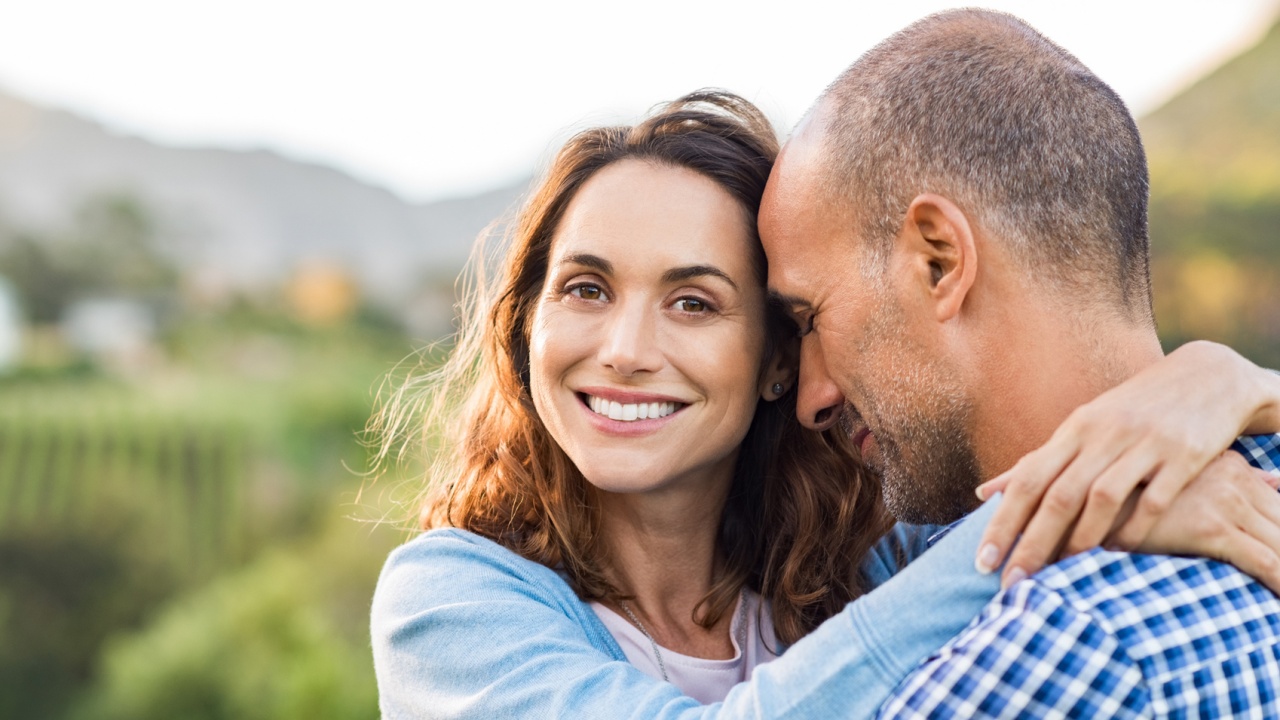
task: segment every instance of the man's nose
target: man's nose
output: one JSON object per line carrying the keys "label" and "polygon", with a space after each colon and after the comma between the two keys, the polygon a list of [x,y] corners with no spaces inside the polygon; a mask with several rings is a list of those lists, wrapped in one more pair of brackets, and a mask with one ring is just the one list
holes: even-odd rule
{"label": "man's nose", "polygon": [[618,302],[614,307],[607,320],[598,355],[599,362],[625,377],[629,377],[639,372],[658,370],[662,365],[663,351],[658,341],[655,314],[641,302]]}
{"label": "man's nose", "polygon": [[838,421],[844,406],[845,399],[839,388],[827,373],[821,347],[811,335],[801,339],[801,349],[798,385],[797,416],[801,424],[810,429],[822,431],[832,427]]}

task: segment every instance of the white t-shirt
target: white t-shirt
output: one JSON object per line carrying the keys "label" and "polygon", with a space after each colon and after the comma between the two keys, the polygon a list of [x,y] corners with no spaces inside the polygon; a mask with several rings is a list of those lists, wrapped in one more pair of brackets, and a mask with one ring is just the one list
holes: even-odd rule
{"label": "white t-shirt", "polygon": [[[779,649],[767,606],[762,608],[761,596],[745,588],[733,613],[730,632],[736,656],[725,660],[703,659],[680,654],[658,646],[669,681],[687,695],[705,704],[722,701],[735,684],[749,680],[755,667],[777,657],[774,651]],[[615,639],[631,664],[652,677],[662,680],[662,671],[657,662],[651,642],[630,620],[598,602],[590,602],[591,607]]]}

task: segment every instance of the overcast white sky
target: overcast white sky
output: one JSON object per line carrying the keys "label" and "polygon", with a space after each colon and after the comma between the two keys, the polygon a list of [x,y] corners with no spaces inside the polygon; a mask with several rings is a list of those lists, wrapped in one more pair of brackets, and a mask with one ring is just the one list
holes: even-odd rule
{"label": "overcast white sky", "polygon": [[[329,164],[415,200],[466,194],[524,176],[574,127],[633,118],[653,104],[705,85],[729,88],[759,103],[785,131],[837,72],[881,38],[931,11],[964,4],[930,0],[739,2],[566,0],[495,2],[218,0],[0,0],[0,88],[81,112],[120,130],[170,144],[269,148],[289,156]],[[1279,12],[1278,0],[1078,0],[1067,2],[989,0],[982,4],[1016,13],[1074,53],[1120,93],[1138,114],[1151,109],[1188,82],[1257,39]]]}

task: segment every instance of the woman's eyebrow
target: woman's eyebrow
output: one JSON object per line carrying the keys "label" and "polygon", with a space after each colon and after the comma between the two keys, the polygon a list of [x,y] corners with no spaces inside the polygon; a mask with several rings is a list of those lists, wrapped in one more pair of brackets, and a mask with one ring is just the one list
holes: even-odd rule
{"label": "woman's eyebrow", "polygon": [[735,290],[739,290],[737,285],[728,274],[716,267],[708,265],[693,265],[673,268],[665,272],[662,277],[663,281],[667,283],[680,282],[699,277],[717,277],[729,284]]}
{"label": "woman's eyebrow", "polygon": [[596,270],[604,274],[609,275],[613,273],[613,266],[609,261],[596,255],[585,253],[575,253],[564,256],[557,265],[562,266],[569,264],[575,264]]}

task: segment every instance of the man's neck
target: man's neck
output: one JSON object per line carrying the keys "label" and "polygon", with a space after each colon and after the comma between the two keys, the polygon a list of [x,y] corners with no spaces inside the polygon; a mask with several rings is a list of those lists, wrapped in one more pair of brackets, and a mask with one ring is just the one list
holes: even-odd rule
{"label": "man's neck", "polygon": [[983,480],[989,479],[1009,469],[1020,457],[1044,444],[1074,410],[1164,357],[1154,331],[1144,324],[1111,318],[1084,317],[1046,306],[1041,312],[1024,312],[1008,319],[1014,326],[1005,326],[999,340],[982,350],[979,373],[987,382],[978,386],[975,408],[973,442]]}

